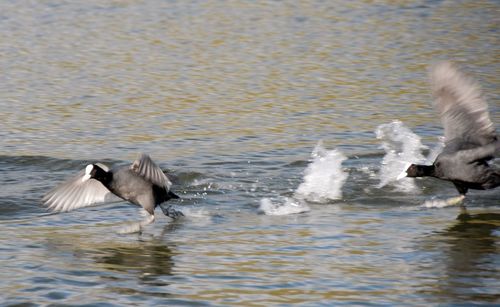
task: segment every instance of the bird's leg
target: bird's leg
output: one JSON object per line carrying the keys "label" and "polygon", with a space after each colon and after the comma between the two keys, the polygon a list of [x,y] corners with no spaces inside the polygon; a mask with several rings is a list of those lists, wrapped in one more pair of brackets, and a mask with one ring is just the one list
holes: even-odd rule
{"label": "bird's leg", "polygon": [[461,182],[453,181],[453,183],[458,192],[464,197],[468,190],[468,187],[467,187],[463,184]]}
{"label": "bird's leg", "polygon": [[171,205],[165,208],[162,203],[159,206],[165,215],[173,219],[176,219],[183,216],[185,215],[180,211],[174,209]]}

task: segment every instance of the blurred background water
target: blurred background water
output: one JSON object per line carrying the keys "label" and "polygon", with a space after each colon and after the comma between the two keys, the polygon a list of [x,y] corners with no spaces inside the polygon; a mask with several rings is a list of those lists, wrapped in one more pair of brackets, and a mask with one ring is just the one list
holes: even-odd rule
{"label": "blurred background water", "polygon": [[[432,107],[427,74],[428,64],[447,59],[455,61],[480,82],[489,102],[492,122],[500,123],[499,84],[499,1],[263,1],[1,1],[0,8],[0,302],[4,305],[16,304],[35,305],[224,305],[257,306],[298,304],[311,305],[390,305],[495,304],[500,302],[498,268],[500,264],[500,190],[470,192],[466,212],[457,207],[427,208],[423,203],[457,194],[451,184],[431,179],[394,183],[384,177],[391,146],[408,148],[413,158],[432,150],[443,130]],[[157,221],[139,235],[117,235],[116,230],[129,221],[141,219],[137,208],[126,203],[84,209],[64,214],[48,214],[40,205],[40,197],[49,189],[95,160],[117,165],[133,160],[139,152],[147,152],[169,173],[182,200],[171,202],[187,216],[174,222],[157,211]],[[391,129],[389,140],[376,138],[376,129]],[[403,134],[403,144],[393,137]]]}

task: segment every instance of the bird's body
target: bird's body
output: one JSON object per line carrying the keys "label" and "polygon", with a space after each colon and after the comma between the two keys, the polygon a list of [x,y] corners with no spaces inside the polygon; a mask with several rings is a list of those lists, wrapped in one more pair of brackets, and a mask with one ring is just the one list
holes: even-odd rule
{"label": "bird's body", "polygon": [[109,191],[123,199],[141,207],[146,210],[149,214],[153,214],[156,206],[172,198],[172,193],[164,187],[159,186],[155,184],[151,184],[151,182],[139,175],[128,167],[122,167],[117,169],[112,169],[112,176],[114,180],[104,185]]}
{"label": "bird's body", "polygon": [[495,157],[500,156],[500,142],[497,137],[494,126],[489,117],[487,103],[482,97],[478,86],[470,79],[457,70],[451,63],[446,62],[435,66],[431,71],[431,79],[436,108],[439,113],[445,132],[445,146],[443,150],[436,158],[433,165],[410,165],[406,171],[406,177],[419,177],[430,176],[449,181],[453,183],[461,195],[465,195],[469,189],[490,189],[500,186],[500,171],[493,168],[488,162]]}
{"label": "bird's body", "polygon": [[[159,205],[173,198],[179,197],[170,191],[171,182],[159,167],[153,162],[149,156],[143,154],[129,166],[123,166],[110,169],[106,166],[98,163],[89,165],[76,176],[64,182],[47,193],[43,199],[43,203],[51,210],[57,212],[69,211],[84,207],[122,200],[126,200],[133,204],[140,206],[150,214],[151,218],[148,223],[154,221],[154,209]],[[165,213],[165,208],[161,208]]]}
{"label": "bird's body", "polygon": [[452,150],[446,148],[436,159],[434,163],[434,172],[433,176],[442,179],[450,181],[454,184],[460,194],[465,194],[468,189],[486,190],[494,188],[500,185],[500,173],[492,168],[487,161],[491,159],[490,155],[494,149],[496,144],[493,144],[484,146],[464,149]]}

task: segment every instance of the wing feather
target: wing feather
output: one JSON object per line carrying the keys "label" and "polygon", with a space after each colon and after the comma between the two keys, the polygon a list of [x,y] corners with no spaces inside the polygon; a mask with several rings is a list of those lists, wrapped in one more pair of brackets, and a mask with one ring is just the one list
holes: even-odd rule
{"label": "wing feather", "polygon": [[74,210],[79,208],[112,202],[120,201],[122,199],[112,193],[101,183],[97,180],[91,179],[84,182],[81,181],[86,171],[82,170],[75,176],[65,181],[48,192],[42,199],[43,204],[52,211],[57,212],[64,212]]}
{"label": "wing feather", "polygon": [[163,172],[160,167],[156,165],[152,159],[146,154],[142,153],[138,158],[138,159],[134,161],[130,167],[130,169],[147,180],[158,186],[163,187],[170,189],[172,184],[168,178]]}
{"label": "wing feather", "polygon": [[436,65],[431,68],[430,76],[432,85],[433,95],[435,99],[434,105],[440,116],[444,128],[445,140],[446,145],[458,141],[462,144],[466,144],[480,146],[486,145],[496,140],[496,134],[494,126],[489,116],[487,103],[482,96],[479,86],[471,79],[458,70],[451,62],[445,62]]}

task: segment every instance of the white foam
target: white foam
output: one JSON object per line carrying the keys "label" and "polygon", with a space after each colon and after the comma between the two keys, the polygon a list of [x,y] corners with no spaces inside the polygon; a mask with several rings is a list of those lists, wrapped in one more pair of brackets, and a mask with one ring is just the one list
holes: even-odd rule
{"label": "white foam", "polygon": [[379,188],[383,187],[390,184],[406,192],[413,191],[417,191],[413,178],[404,178],[397,180],[398,175],[406,170],[408,163],[417,163],[424,164],[428,160],[422,155],[422,150],[428,148],[422,144],[419,136],[414,133],[399,120],[378,126],[375,132],[377,138],[382,140],[382,147],[386,153],[383,159],[379,174],[380,180]]}
{"label": "white foam", "polygon": [[465,197],[461,195],[462,196],[458,196],[446,199],[431,199],[424,202],[421,206],[423,208],[444,208],[446,207],[459,205],[463,200]]}
{"label": "white foam", "polygon": [[453,206],[446,202],[446,200],[438,199],[429,199],[431,200],[427,200],[420,206],[423,208],[442,208],[450,206]]}
{"label": "white foam", "polygon": [[286,197],[279,197],[279,198],[274,200],[274,201],[269,198],[265,198],[261,199],[260,204],[259,211],[267,215],[283,215],[296,214],[305,212],[310,211],[309,206],[303,201],[292,198]]}
{"label": "white foam", "polygon": [[304,172],[303,183],[301,183],[295,192],[295,197],[315,202],[324,202],[341,198],[342,196],[342,187],[349,174],[342,169],[342,162],[347,159],[339,150],[326,150],[320,141],[314,149],[311,155],[313,159]]}
{"label": "white foam", "polygon": [[135,222],[128,222],[117,231],[118,234],[127,234],[140,233],[144,227],[154,222],[155,218],[154,215],[150,215],[146,210],[142,209],[140,211],[140,215],[145,218],[143,221]]}
{"label": "white foam", "polygon": [[339,150],[326,150],[320,141],[314,149],[311,155],[312,160],[304,172],[303,181],[294,192],[293,197],[278,197],[274,199],[266,198],[261,199],[259,210],[267,215],[285,215],[305,212],[311,210],[307,204],[306,201],[318,202],[322,203],[341,198],[342,196],[342,187],[349,174],[342,169],[342,162],[347,159]]}
{"label": "white foam", "polygon": [[120,234],[129,234],[138,233],[142,231],[141,224],[140,222],[133,222],[129,223],[117,230],[117,233]]}

